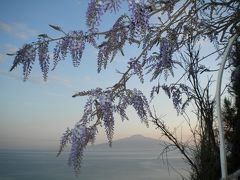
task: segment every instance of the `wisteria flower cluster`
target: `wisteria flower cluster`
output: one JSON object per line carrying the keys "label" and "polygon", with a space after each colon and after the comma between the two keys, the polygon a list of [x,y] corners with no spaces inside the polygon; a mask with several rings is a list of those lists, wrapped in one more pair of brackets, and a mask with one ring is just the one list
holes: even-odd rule
{"label": "wisteria flower cluster", "polygon": [[[53,29],[64,33],[63,37],[55,39],[49,37],[45,34],[40,37],[37,43],[26,46],[21,50],[19,52],[15,58],[15,62],[11,70],[18,64],[23,64],[24,79],[27,79],[31,71],[31,67],[35,60],[35,51],[38,50],[39,61],[44,80],[47,80],[47,76],[49,69],[49,63],[50,57],[48,52],[49,50],[48,44],[53,41],[57,41],[53,51],[53,70],[55,69],[59,61],[63,60],[67,57],[68,53],[70,54],[73,62],[73,66],[77,67],[80,63],[86,43],[92,44],[96,48],[98,49],[98,72],[106,68],[108,63],[112,61],[118,52],[121,52],[124,56],[123,47],[127,41],[131,44],[136,42],[139,46],[140,41],[136,40],[137,34],[139,33],[147,32],[148,24],[148,10],[145,6],[145,2],[142,0],[141,1],[129,0],[129,7],[132,14],[130,19],[127,15],[120,16],[113,26],[111,30],[104,33],[106,39],[99,45],[97,45],[96,40],[97,32],[96,28],[100,22],[100,18],[106,10],[117,11],[120,6],[120,0],[116,1],[108,0],[103,1],[101,0],[91,0],[89,3],[87,15],[87,24],[90,29],[86,34],[82,31],[70,31],[69,33],[65,33],[59,26],[50,25]],[[138,71],[137,76],[138,74],[142,83],[144,78],[140,75],[139,62],[135,62],[135,74],[138,66]],[[23,54],[27,49],[31,49],[32,52]],[[146,52],[144,56],[146,60]]]}
{"label": "wisteria flower cluster", "polygon": [[110,10],[110,12],[114,12],[113,11],[115,12],[119,10],[120,8],[120,7],[122,0],[106,0],[104,1],[105,5],[105,9],[104,7],[105,11]]}
{"label": "wisteria flower cluster", "polygon": [[140,90],[134,89],[135,90],[131,91],[130,96],[130,103],[135,109],[138,115],[142,121],[143,122],[147,125],[148,125],[148,121],[147,116],[149,112],[150,114],[150,110],[148,102],[146,98]]}
{"label": "wisteria flower cluster", "polygon": [[100,0],[90,0],[86,14],[86,23],[89,28],[91,32],[95,32],[98,31],[97,26],[99,26],[101,21],[101,17],[103,14],[102,1]]}
{"label": "wisteria flower cluster", "polygon": [[71,142],[72,130],[71,131],[68,127],[67,129],[63,134],[60,140],[60,145],[59,150],[57,156],[59,156],[66,146],[67,144]]}
{"label": "wisteria flower cluster", "polygon": [[69,42],[69,38],[67,36],[63,38],[57,42],[55,47],[53,51],[53,70],[55,69],[59,61],[64,60],[66,58],[68,51]]}
{"label": "wisteria flower cluster", "polygon": [[98,72],[100,72],[103,67],[105,69],[109,60],[112,61],[116,55],[119,50],[123,55],[123,46],[124,46],[126,41],[128,38],[127,34],[128,34],[125,26],[126,20],[125,22],[126,16],[124,15],[118,18],[118,19],[113,26],[111,30],[105,36],[106,41],[105,41],[100,45],[98,46],[99,50],[98,55]]}
{"label": "wisteria flower cluster", "polygon": [[159,50],[159,54],[158,52],[154,52],[147,60],[147,64],[146,69],[148,70],[147,73],[149,73],[153,71],[151,80],[153,80],[157,78],[163,73],[164,73],[165,77],[166,80],[169,75],[169,72],[173,77],[173,70],[174,64],[178,64],[181,65],[176,61],[172,60],[172,56],[174,52],[174,50],[169,41],[167,38],[162,38],[160,42]]}
{"label": "wisteria flower cluster", "polygon": [[[46,82],[48,74],[50,62],[49,47],[49,43],[52,39],[46,35],[39,35],[39,38],[36,44],[28,44],[24,45],[21,49],[17,51],[13,64],[10,70],[11,71],[17,66],[21,64],[23,65],[23,72],[24,80],[27,80],[31,72],[32,66],[34,64],[36,57],[37,54],[41,70],[43,74],[43,78]],[[70,31],[66,36],[62,38],[57,42],[55,47],[53,51],[53,69],[55,69],[57,65],[60,60],[64,60],[69,52],[70,52],[74,66],[79,66],[79,65],[81,61],[82,55],[85,48],[86,38],[82,31]]]}
{"label": "wisteria flower cluster", "polygon": [[94,117],[96,117],[98,122],[103,121],[106,131],[107,136],[109,141],[110,146],[111,145],[113,136],[114,122],[114,117],[113,115],[114,111],[113,100],[114,102],[113,96],[112,96],[110,91],[106,91],[104,92],[101,88],[97,88],[92,90],[78,93],[78,95],[83,96],[87,95],[89,97],[85,105],[84,112],[80,122],[82,122],[85,124],[91,123],[94,119]]}
{"label": "wisteria flower cluster", "polygon": [[48,51],[48,46],[49,42],[44,38],[43,37],[39,37],[38,44],[39,44],[38,49],[39,62],[40,64],[41,70],[43,74],[43,77],[46,82],[47,78],[47,77],[49,69],[49,63],[50,57]]}
{"label": "wisteria flower cluster", "polygon": [[139,78],[142,84],[143,82],[144,84],[143,72],[143,68],[142,64],[138,61],[135,60],[137,59],[130,59],[130,60],[129,64],[132,70],[133,70],[133,74],[136,74]]}
{"label": "wisteria flower cluster", "polygon": [[69,159],[69,164],[71,167],[72,165],[74,169],[76,174],[78,174],[80,171],[82,158],[83,156],[83,151],[86,147],[89,142],[94,142],[97,131],[96,127],[94,126],[90,127],[86,127],[86,125],[82,124],[77,124],[74,129],[72,129],[71,143],[71,147]]}
{"label": "wisteria flower cluster", "polygon": [[93,32],[98,32],[98,26],[99,26],[101,21],[101,17],[105,12],[109,10],[110,12],[114,11],[116,12],[120,8],[121,0],[90,0],[86,14],[86,23],[88,27],[90,32],[95,33]]}
{"label": "wisteria flower cluster", "polygon": [[69,165],[72,166],[73,166],[75,172],[77,175],[80,171],[82,158],[83,156],[83,150],[88,146],[86,145],[90,142],[94,142],[97,131],[97,130],[96,126],[94,126],[88,127],[84,124],[77,123],[73,129],[67,129],[65,133],[63,135],[61,140],[60,141],[60,148],[57,156],[59,156],[63,150],[65,146],[69,143],[71,143],[71,147],[69,159]]}
{"label": "wisteria flower cluster", "polygon": [[148,125],[148,119],[150,112],[149,105],[147,99],[140,90],[134,89],[133,90],[127,89],[122,89],[118,91],[115,88],[114,90],[108,89],[104,90],[100,88],[96,88],[88,91],[83,91],[76,94],[72,97],[81,96],[88,96],[88,99],[85,105],[84,110],[83,116],[80,120],[72,130],[66,129],[68,130],[64,133],[60,142],[60,149],[58,155],[62,152],[67,143],[71,143],[71,151],[69,161],[70,165],[74,167],[74,170],[78,173],[80,169],[83,152],[86,147],[88,143],[93,141],[96,135],[97,131],[97,126],[103,124],[105,128],[106,134],[109,142],[109,146],[112,146],[112,142],[114,131],[114,127],[115,121],[114,114],[117,113],[119,114],[122,120],[128,119],[126,112],[127,106],[133,106],[136,111],[142,122]]}
{"label": "wisteria flower cluster", "polygon": [[149,13],[144,2],[144,0],[137,0],[139,1],[133,0],[128,0],[129,4],[129,10],[131,13],[131,21],[130,26],[131,32],[136,32],[145,35],[147,33],[149,26]]}
{"label": "wisteria flower cluster", "polygon": [[127,119],[126,110],[128,106],[133,106],[135,109],[141,120],[147,124],[147,116],[149,112],[149,107],[147,99],[140,90],[134,89],[135,90],[125,89],[120,91],[114,90],[104,90],[100,88],[96,88],[88,91],[83,91],[78,93],[74,95],[74,97],[79,96],[88,96],[88,99],[85,105],[84,112],[82,117],[80,121],[86,124],[92,122],[96,116],[98,122],[103,121],[106,131],[110,146],[112,141],[114,126],[114,113],[119,113],[122,119],[122,120]]}
{"label": "wisteria flower cluster", "polygon": [[79,66],[82,56],[83,52],[85,48],[85,37],[82,31],[73,31],[69,33],[69,49],[72,57],[73,65],[77,67],[78,66]]}
{"label": "wisteria flower cluster", "polygon": [[185,110],[189,103],[193,98],[194,96],[191,89],[186,85],[181,83],[179,84],[174,84],[167,86],[169,85],[164,84],[162,85],[158,84],[158,86],[153,86],[151,93],[151,98],[153,98],[155,93],[157,94],[160,92],[160,88],[161,89],[165,92],[168,97],[172,99],[173,105],[179,115],[180,112],[182,114]]}
{"label": "wisteria flower cluster", "polygon": [[21,49],[16,52],[16,55],[12,66],[10,70],[11,71],[16,68],[19,64],[22,64],[23,66],[23,77],[24,81],[28,79],[29,74],[30,74],[32,69],[32,65],[34,64],[36,56],[36,48],[35,46],[30,44],[25,44]]}
{"label": "wisteria flower cluster", "polygon": [[54,49],[54,58],[53,56],[54,61],[54,65],[53,69],[55,69],[56,66],[60,60],[64,60],[66,57],[68,52],[70,52],[72,58],[73,66],[77,67],[80,64],[83,52],[85,48],[86,38],[86,37],[82,31],[71,31],[62,39],[59,40],[56,45]]}

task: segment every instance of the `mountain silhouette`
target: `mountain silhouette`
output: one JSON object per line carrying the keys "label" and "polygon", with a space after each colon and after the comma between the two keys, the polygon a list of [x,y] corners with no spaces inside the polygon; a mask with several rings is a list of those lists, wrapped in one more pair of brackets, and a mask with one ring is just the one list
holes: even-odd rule
{"label": "mountain silhouette", "polygon": [[145,150],[150,149],[148,150],[159,149],[159,150],[161,149],[161,145],[163,142],[163,141],[147,137],[137,134],[139,135],[134,135],[126,138],[115,140],[113,140],[112,147],[110,148],[108,143],[99,144],[90,146],[88,149],[93,150],[100,150],[98,149],[106,150],[110,149],[115,150]]}

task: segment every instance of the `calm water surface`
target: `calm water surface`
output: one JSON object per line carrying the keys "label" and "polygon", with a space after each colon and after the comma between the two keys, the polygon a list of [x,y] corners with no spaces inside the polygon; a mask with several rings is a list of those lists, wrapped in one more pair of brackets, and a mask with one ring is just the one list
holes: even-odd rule
{"label": "calm water surface", "polygon": [[[71,168],[67,164],[68,154],[66,153],[57,158],[55,152],[11,151],[0,151],[0,180],[162,180],[168,180],[183,179],[177,173],[171,170],[169,174],[168,167],[163,162],[161,157],[159,157],[158,152],[146,151],[136,152],[138,151],[90,151],[85,153],[84,159],[82,165],[81,173],[77,178],[74,174]],[[187,177],[186,166],[181,159],[170,155],[169,160],[172,166]]]}

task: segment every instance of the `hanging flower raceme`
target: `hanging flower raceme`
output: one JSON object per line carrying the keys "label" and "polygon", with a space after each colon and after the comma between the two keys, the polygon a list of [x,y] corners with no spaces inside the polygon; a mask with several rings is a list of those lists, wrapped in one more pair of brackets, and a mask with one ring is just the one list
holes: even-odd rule
{"label": "hanging flower raceme", "polygon": [[137,0],[139,1],[133,0],[128,0],[129,4],[129,10],[131,13],[131,21],[132,21],[130,25],[131,32],[139,32],[141,34],[145,35],[148,30],[149,26],[149,14],[148,10],[145,6],[144,0]]}
{"label": "hanging flower raceme", "polygon": [[49,69],[49,61],[50,57],[48,51],[48,46],[49,42],[47,41],[48,39],[41,37],[39,37],[38,44],[38,49],[39,63],[41,68],[42,74],[43,72],[43,77],[46,82],[47,78],[47,77]]}
{"label": "hanging flower raceme", "polygon": [[37,43],[29,44],[24,45],[21,49],[17,51],[13,64],[10,70],[11,71],[17,66],[20,64],[24,65],[23,66],[23,77],[24,81],[27,80],[31,72],[32,66],[34,64],[36,57],[37,53],[38,54],[38,58],[41,70],[43,74],[43,78],[46,82],[49,69],[49,60],[50,58],[48,50],[49,38],[48,36],[43,37],[43,35],[39,35],[39,37]]}
{"label": "hanging flower raceme", "polygon": [[119,98],[119,101],[117,105],[116,106],[116,112],[119,113],[120,116],[122,121],[127,120],[129,120],[127,114],[126,115],[126,110],[130,103],[129,104],[129,100],[128,96],[125,95],[125,93],[121,92],[120,91],[119,96],[122,98]]}
{"label": "hanging flower raceme", "polygon": [[73,31],[68,34],[69,40],[69,48],[73,63],[73,64],[75,67],[79,66],[79,65],[81,61],[82,55],[85,48],[85,39],[84,35],[82,31]]}
{"label": "hanging flower raceme", "polygon": [[104,42],[98,46],[99,50],[98,55],[98,72],[100,72],[103,68],[106,69],[108,62],[114,61],[113,60],[119,51],[123,54],[123,47],[128,37],[127,36],[127,31],[125,25],[125,21],[127,16],[123,15],[121,16],[120,16],[113,26],[112,30],[107,33],[106,33],[105,37],[106,41],[102,41]]}
{"label": "hanging flower raceme", "polygon": [[103,122],[110,147],[111,145],[114,132],[114,126],[115,122],[114,113],[119,113],[122,119],[123,120],[128,118],[126,114],[126,110],[128,106],[133,106],[141,120],[143,123],[147,124],[148,115],[149,111],[149,107],[147,99],[140,90],[135,89],[133,90],[127,89],[123,89],[120,91],[105,90],[105,91],[100,88],[96,88],[88,91],[83,91],[78,93],[74,95],[74,97],[79,96],[89,96],[89,97],[85,105],[84,112],[80,122],[84,124],[89,124],[93,122],[96,117],[97,121],[96,124],[102,124]]}
{"label": "hanging flower raceme", "polygon": [[104,91],[100,88],[96,88],[89,91],[84,91],[77,94],[77,95],[81,96],[85,96],[85,95],[89,96],[89,97],[85,105],[84,112],[80,122],[85,123],[85,124],[93,122],[94,118],[95,117],[96,117],[99,124],[102,120],[106,131],[107,139],[108,137],[109,145],[111,146],[114,130],[114,115],[113,115],[115,111],[114,100],[113,95],[111,91]]}
{"label": "hanging flower raceme", "polygon": [[62,151],[67,144],[67,143],[71,143],[71,147],[69,159],[69,164],[71,167],[72,165],[77,175],[80,171],[82,158],[83,156],[83,152],[89,142],[93,143],[94,142],[97,131],[97,130],[96,126],[87,127],[85,124],[77,123],[73,129],[72,130],[66,129],[68,130],[64,133],[60,142],[60,148],[57,156],[59,156]]}
{"label": "hanging flower raceme", "polygon": [[151,94],[151,98],[153,98],[154,94],[158,94],[160,89],[161,88],[166,94],[169,98],[170,99],[171,97],[173,105],[179,115],[179,113],[183,114],[185,110],[191,100],[192,100],[194,96],[192,92],[191,88],[184,84],[180,83],[181,84],[174,84],[167,86],[169,85],[164,84],[162,85],[158,84],[158,86],[154,86],[152,89]]}
{"label": "hanging flower raceme", "polygon": [[138,61],[135,60],[137,59],[130,59],[130,60],[129,64],[133,72],[133,74],[136,74],[139,78],[142,84],[143,82],[144,84],[143,71],[142,64]]}
{"label": "hanging flower raceme", "polygon": [[23,77],[24,81],[28,79],[29,73],[30,75],[32,68],[32,64],[33,66],[36,56],[36,47],[31,44],[25,44],[21,49],[17,51],[13,64],[10,70],[11,71],[16,68],[19,64],[22,64],[23,66]]}
{"label": "hanging flower raceme", "polygon": [[67,144],[71,142],[72,131],[68,128],[67,129],[63,134],[60,141],[60,145],[59,150],[57,156],[59,156],[64,149],[67,145]]}
{"label": "hanging flower raceme", "polygon": [[81,167],[81,163],[83,154],[83,151],[86,147],[89,142],[93,142],[95,138],[97,130],[95,126],[87,128],[84,124],[76,124],[75,128],[72,130],[71,143],[72,144],[69,159],[69,165],[73,167],[76,173],[79,173]]}
{"label": "hanging flower raceme", "polygon": [[169,42],[167,38],[162,38],[160,41],[159,52],[154,52],[147,60],[147,64],[146,69],[148,69],[147,73],[153,72],[151,80],[153,80],[157,78],[163,73],[164,73],[165,79],[166,80],[169,75],[169,71],[172,76],[174,75],[173,72],[174,64],[182,65],[178,62],[173,60],[172,58],[173,52],[174,54],[174,49]]}
{"label": "hanging flower raceme", "polygon": [[113,100],[110,94],[104,94],[100,96],[98,100],[99,104],[99,113],[100,113],[102,117],[101,117],[104,123],[105,128],[107,137],[109,142],[110,147],[112,145],[112,141],[114,130],[114,115],[113,115],[115,111],[113,103]]}
{"label": "hanging flower raceme", "polygon": [[52,70],[54,70],[56,67],[59,61],[64,60],[66,58],[68,51],[69,43],[69,39],[67,35],[66,37],[65,37],[61,39],[57,42],[55,47],[53,51],[53,66]]}
{"label": "hanging flower raceme", "polygon": [[90,32],[94,33],[98,32],[98,26],[99,26],[101,21],[101,17],[104,13],[108,11],[113,12],[113,11],[115,12],[119,10],[122,0],[90,0],[86,14],[86,23],[88,27]]}
{"label": "hanging flower raceme", "polygon": [[89,28],[89,31],[94,32],[98,31],[97,26],[99,26],[99,25],[101,21],[101,16],[102,16],[104,12],[103,7],[103,2],[100,0],[90,0],[86,14],[86,23]]}
{"label": "hanging flower raceme", "polygon": [[71,31],[63,38],[58,41],[54,49],[54,53],[53,57],[54,61],[54,65],[53,69],[55,69],[56,66],[60,60],[64,60],[66,57],[68,52],[70,52],[72,58],[73,66],[78,67],[80,64],[83,52],[85,48],[86,37],[84,35],[83,31]]}
{"label": "hanging flower raceme", "polygon": [[129,104],[133,106],[141,120],[143,122],[148,126],[148,114],[150,111],[149,104],[146,98],[141,91],[134,88],[133,90],[129,91]]}

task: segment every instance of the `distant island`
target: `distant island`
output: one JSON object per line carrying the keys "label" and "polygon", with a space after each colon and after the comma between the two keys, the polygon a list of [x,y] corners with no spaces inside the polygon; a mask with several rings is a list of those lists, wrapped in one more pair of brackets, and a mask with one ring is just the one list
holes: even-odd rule
{"label": "distant island", "polygon": [[[126,150],[135,149],[143,150],[150,149],[161,149],[161,145],[163,142],[163,141],[147,137],[146,137],[142,135],[138,134],[129,137],[113,141],[111,149],[115,150],[120,149],[128,149]],[[88,148],[90,150],[95,149],[93,150],[102,149],[108,149],[110,148],[107,142],[102,144],[99,144],[93,145]]]}
{"label": "distant island", "polygon": [[[112,146],[113,147],[109,147],[108,143],[96,144],[91,145],[87,147],[86,152],[92,152],[90,151],[99,152],[134,152],[139,153],[148,152],[158,157],[162,158],[161,153],[163,151],[164,145],[163,146],[164,142],[165,141],[156,139],[143,136],[143,135],[138,134],[129,137],[116,140],[113,141]],[[181,158],[183,156],[179,153],[180,152],[176,150],[174,151],[168,152],[168,156],[171,157],[177,158]]]}

